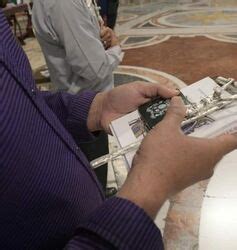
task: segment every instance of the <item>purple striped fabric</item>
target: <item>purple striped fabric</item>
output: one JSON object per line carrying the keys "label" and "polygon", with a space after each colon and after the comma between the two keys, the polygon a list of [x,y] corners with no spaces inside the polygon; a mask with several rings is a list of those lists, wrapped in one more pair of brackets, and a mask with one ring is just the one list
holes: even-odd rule
{"label": "purple striped fabric", "polygon": [[[137,207],[129,201],[114,197],[114,198],[108,200],[93,213],[84,224],[77,231],[77,236],[68,244],[66,249],[105,249],[116,249],[129,250],[127,249],[141,250],[145,249],[150,250],[162,250],[163,246],[162,239],[159,231],[151,219],[147,216],[143,210]],[[94,231],[94,240],[93,244],[88,244],[90,238],[87,236],[92,234]],[[105,245],[105,240],[107,240],[107,245]]]}
{"label": "purple striped fabric", "polygon": [[6,20],[0,10],[0,249],[62,249],[67,244],[67,249],[162,249],[162,243],[159,231],[145,213],[129,201],[116,198],[105,201],[100,186],[85,157],[77,146],[76,142],[94,139],[85,126],[90,105],[95,95],[94,93],[88,91],[74,96],[64,93],[42,93],[36,90],[29,63],[22,49],[13,36]]}

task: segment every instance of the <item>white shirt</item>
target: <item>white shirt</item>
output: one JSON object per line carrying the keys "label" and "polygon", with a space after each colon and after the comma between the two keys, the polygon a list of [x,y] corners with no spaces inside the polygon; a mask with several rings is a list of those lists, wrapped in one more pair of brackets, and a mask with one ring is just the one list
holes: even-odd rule
{"label": "white shirt", "polygon": [[51,81],[56,85],[57,89],[67,91],[73,93],[86,89],[91,89],[97,91],[107,90],[113,88],[113,71],[118,65],[122,58],[122,54],[120,46],[115,46],[107,50],[104,49],[100,39],[100,28],[97,19],[95,15],[88,6],[86,0],[38,0],[34,2],[32,19],[36,35],[41,46],[50,72]]}

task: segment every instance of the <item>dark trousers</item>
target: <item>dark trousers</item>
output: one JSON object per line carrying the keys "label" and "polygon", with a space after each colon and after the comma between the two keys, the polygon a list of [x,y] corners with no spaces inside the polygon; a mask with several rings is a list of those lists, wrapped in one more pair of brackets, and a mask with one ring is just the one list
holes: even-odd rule
{"label": "dark trousers", "polygon": [[[87,157],[88,160],[91,161],[103,155],[108,154],[109,150],[108,145],[108,136],[106,133],[102,132],[100,132],[99,136],[94,140],[90,142],[84,143],[80,143],[79,145],[81,149]],[[104,191],[105,193],[107,181],[107,164],[105,164],[94,170],[96,175],[98,179],[101,184]]]}
{"label": "dark trousers", "polygon": [[109,0],[108,3],[107,21],[107,26],[111,28],[112,29],[114,29],[116,23],[118,7],[119,5],[119,0]]}

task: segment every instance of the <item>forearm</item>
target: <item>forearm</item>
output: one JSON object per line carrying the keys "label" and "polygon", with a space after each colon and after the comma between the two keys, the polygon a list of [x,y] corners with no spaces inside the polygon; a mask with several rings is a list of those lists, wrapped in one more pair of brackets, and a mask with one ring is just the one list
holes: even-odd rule
{"label": "forearm", "polygon": [[88,130],[92,132],[103,130],[101,123],[101,116],[103,109],[104,97],[105,99],[106,92],[101,92],[96,95],[91,104],[90,109],[88,114],[87,123]]}
{"label": "forearm", "polygon": [[122,61],[124,53],[122,51],[120,46],[118,45],[117,45],[105,50],[105,55],[100,72],[97,72],[101,79],[112,73]]}
{"label": "forearm", "polygon": [[79,67],[73,67],[73,69],[74,73],[84,77],[86,79],[92,83],[97,85],[99,91],[105,90],[107,85],[111,85],[112,82],[113,84],[113,73],[114,71],[118,66],[122,60],[123,56],[123,52],[121,50],[120,46],[116,46],[112,47],[107,50],[105,50],[101,45],[97,46],[92,46],[94,47],[93,51],[86,51],[85,49],[85,54],[91,54],[85,57],[83,56],[82,55],[78,49],[78,58],[83,59],[84,63],[87,64],[86,70],[82,72]]}
{"label": "forearm", "polygon": [[[166,185],[164,185],[164,180],[162,177],[160,178],[153,179],[148,176],[151,174],[148,166],[140,166],[136,163],[131,170],[131,172],[125,182],[121,189],[118,193],[117,196],[131,201],[135,204],[140,207],[153,219],[155,218],[159,210],[167,199],[167,192]],[[147,173],[144,171],[141,175],[140,169],[147,169]]]}

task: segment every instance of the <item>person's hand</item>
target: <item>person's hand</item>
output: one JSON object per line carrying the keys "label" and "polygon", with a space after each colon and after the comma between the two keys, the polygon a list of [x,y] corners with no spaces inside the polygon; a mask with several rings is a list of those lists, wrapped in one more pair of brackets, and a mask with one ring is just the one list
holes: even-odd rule
{"label": "person's hand", "polygon": [[165,98],[170,98],[180,93],[179,91],[172,89],[167,88],[162,86],[163,85],[141,82],[132,82],[134,83],[125,84],[115,88],[107,92],[104,92],[97,94],[91,106],[90,112],[89,112],[87,124],[90,131],[104,130],[109,133],[109,125],[111,121],[116,119],[128,113],[137,109],[141,105],[149,101],[152,97],[161,96]]}
{"label": "person's hand", "polygon": [[166,199],[185,188],[197,182],[212,176],[216,163],[227,153],[237,148],[237,135],[223,135],[213,139],[194,138],[183,134],[180,127],[185,115],[185,109],[179,96],[171,99],[171,104],[164,119],[155,127],[150,131],[143,141],[133,160],[132,168],[124,185],[118,194],[118,196],[129,200],[141,207],[153,218]]}
{"label": "person's hand", "polygon": [[105,49],[107,49],[113,47],[117,45],[119,45],[119,41],[114,31],[108,27],[102,26],[101,27],[100,34],[101,40],[103,44]]}

